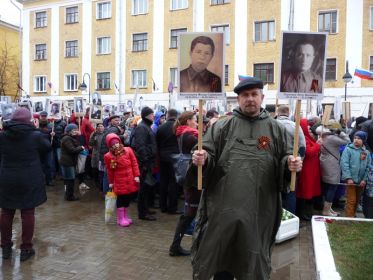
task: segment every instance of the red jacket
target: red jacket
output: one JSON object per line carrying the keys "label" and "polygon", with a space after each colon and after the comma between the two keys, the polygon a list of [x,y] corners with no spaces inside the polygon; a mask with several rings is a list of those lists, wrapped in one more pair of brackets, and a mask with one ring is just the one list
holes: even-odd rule
{"label": "red jacket", "polygon": [[[125,153],[119,157],[115,157],[110,151],[104,155],[104,160],[107,171],[108,179],[110,184],[113,184],[113,190],[117,195],[121,195],[130,194],[138,191],[138,183],[135,182],[134,178],[140,176],[140,173],[137,160],[135,155],[133,151],[130,147],[124,147]],[[111,167],[111,163],[112,159],[116,161],[116,167],[114,168]],[[109,134],[107,138],[114,137],[113,134]],[[110,142],[110,139],[106,139],[106,140]],[[120,138],[116,135],[115,136],[119,139]]]}
{"label": "red jacket", "polygon": [[297,198],[306,199],[311,199],[321,194],[321,176],[319,154],[320,150],[320,146],[314,139],[310,134],[308,130],[308,124],[306,119],[301,119],[300,124],[306,139],[306,151],[303,163],[302,171],[301,171],[298,182],[298,185],[296,189],[296,194]]}

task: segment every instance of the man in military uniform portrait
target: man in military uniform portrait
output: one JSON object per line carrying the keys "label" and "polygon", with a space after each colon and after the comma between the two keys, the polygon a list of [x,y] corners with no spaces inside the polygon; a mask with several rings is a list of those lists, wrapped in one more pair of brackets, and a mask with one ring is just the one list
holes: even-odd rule
{"label": "man in military uniform portrait", "polygon": [[221,92],[222,90],[221,78],[207,69],[210,63],[214,56],[215,50],[215,46],[214,42],[210,37],[206,36],[198,36],[192,40],[189,53],[190,59],[190,64],[187,68],[180,71],[180,92]]}
{"label": "man in military uniform portrait", "polygon": [[[284,41],[282,63],[281,82],[280,92],[306,93],[322,93],[323,83],[325,42],[322,39],[326,37],[322,35],[312,38],[312,35],[294,34],[284,34],[283,43]],[[290,35],[294,38],[287,38],[285,37]]]}

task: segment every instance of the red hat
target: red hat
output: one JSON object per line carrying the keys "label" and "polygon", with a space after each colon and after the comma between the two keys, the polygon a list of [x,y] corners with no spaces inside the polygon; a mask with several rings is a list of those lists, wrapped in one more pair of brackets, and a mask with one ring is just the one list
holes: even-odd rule
{"label": "red hat", "polygon": [[107,135],[105,141],[106,139],[106,143],[109,148],[110,148],[114,145],[118,143],[121,143],[121,141],[118,135],[114,133],[111,133]]}

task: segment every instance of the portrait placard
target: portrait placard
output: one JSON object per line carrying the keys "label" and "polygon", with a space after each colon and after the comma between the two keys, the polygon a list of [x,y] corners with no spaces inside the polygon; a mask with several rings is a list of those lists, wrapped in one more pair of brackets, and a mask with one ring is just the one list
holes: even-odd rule
{"label": "portrait placard", "polygon": [[62,102],[60,101],[51,101],[50,105],[47,112],[48,112],[48,117],[51,118],[55,119],[59,119],[61,118]]}
{"label": "portrait placard", "polygon": [[282,33],[281,66],[279,83],[278,98],[295,99],[316,99],[320,100],[323,98],[325,75],[327,33],[297,32],[291,32],[287,31]]}
{"label": "portrait placard", "polygon": [[95,105],[91,104],[90,107],[90,111],[89,118],[91,122],[102,122],[102,106]]}
{"label": "portrait placard", "polygon": [[92,103],[93,105],[102,106],[102,101],[101,94],[98,92],[93,92],[92,97]]}
{"label": "portrait placard", "polygon": [[12,117],[11,116],[15,110],[17,106],[13,103],[6,103],[8,104],[2,103],[1,105],[2,119],[4,120],[8,120]]}
{"label": "portrait placard", "polygon": [[1,102],[5,102],[6,104],[10,104],[11,102],[11,97],[9,96],[0,96],[0,100]]}
{"label": "portrait placard", "polygon": [[224,96],[222,80],[224,80],[224,34],[221,32],[186,32],[179,35],[178,59],[179,63],[178,79],[179,83],[178,88],[178,97],[181,99],[202,99],[206,100],[217,99],[224,99]]}
{"label": "portrait placard", "polygon": [[34,102],[34,112],[38,113],[39,112],[43,111],[43,102],[41,101],[38,101]]}
{"label": "portrait placard", "polygon": [[85,113],[84,112],[83,97],[74,97],[74,112],[76,116],[81,116]]}

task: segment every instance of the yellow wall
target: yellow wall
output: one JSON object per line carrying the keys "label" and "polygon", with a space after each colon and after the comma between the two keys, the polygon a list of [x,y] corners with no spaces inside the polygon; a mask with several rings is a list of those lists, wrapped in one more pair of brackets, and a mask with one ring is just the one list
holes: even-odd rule
{"label": "yellow wall", "polygon": [[[127,33],[126,48],[126,87],[125,91],[130,93],[134,93],[135,89],[131,87],[132,79],[132,70],[147,70],[147,86],[144,88],[139,88],[139,93],[148,93],[152,92],[152,76],[153,36],[153,1],[148,1],[148,14],[132,15],[132,1],[126,1],[127,5],[127,22],[126,35]],[[136,33],[147,33],[147,50],[140,52],[132,52],[132,35]]]}
{"label": "yellow wall", "polygon": [[167,92],[168,88],[168,84],[170,81],[170,68],[178,68],[178,49],[170,48],[170,35],[171,29],[176,29],[187,28],[187,32],[193,32],[193,0],[189,1],[188,9],[177,10],[173,11],[170,10],[170,0],[165,0],[164,3],[164,62],[164,66],[163,70],[164,76],[163,84],[164,86],[163,91]]}
{"label": "yellow wall", "polygon": [[[46,93],[34,93],[34,75],[46,75],[46,83],[50,82],[51,76],[51,9],[47,9],[43,10],[34,11],[30,13],[30,38],[29,42],[30,46],[30,52],[29,56],[30,66],[30,95],[43,95]],[[47,56],[47,60],[35,61],[35,44],[46,44]],[[35,12],[46,11],[47,13],[47,26],[40,28],[35,28]],[[47,84],[46,86],[47,94],[50,94],[52,90]]]}
{"label": "yellow wall", "polygon": [[[78,80],[78,87],[79,87],[79,83],[82,76],[81,72],[82,66],[81,67],[82,59],[82,13],[84,12],[81,4],[75,5],[60,7],[59,12],[59,38],[60,42],[59,47],[59,89],[60,95],[73,95],[80,94],[79,89],[76,91],[64,91],[64,84],[65,74],[77,74]],[[78,6],[78,16],[79,18],[78,23],[67,24],[65,23],[66,17],[66,8],[74,6]],[[78,40],[78,57],[65,57],[65,49],[66,41],[72,41],[74,40]]]}
{"label": "yellow wall", "polygon": [[[370,70],[369,69],[369,56],[373,56],[373,30],[369,30],[370,11],[370,7],[373,6],[373,0],[364,0],[363,17],[363,42],[362,47],[363,45],[362,56],[362,69]],[[371,80],[361,80],[361,86],[364,87],[373,87],[373,81]]]}
{"label": "yellow wall", "polygon": [[205,22],[204,31],[211,31],[211,26],[218,25],[224,25],[229,24],[230,34],[230,39],[229,44],[225,44],[225,58],[224,65],[229,65],[228,80],[228,85],[224,85],[224,67],[223,70],[222,82],[224,86],[223,90],[226,91],[231,91],[233,86],[234,80],[234,50],[235,46],[234,41],[235,28],[234,23],[235,22],[234,3],[233,2],[222,5],[210,5],[210,1],[205,1]]}
{"label": "yellow wall", "polygon": [[[247,50],[248,55],[247,70],[247,75],[253,75],[254,68],[253,64],[262,63],[274,63],[274,83],[268,85],[270,90],[278,88],[277,81],[278,83],[280,54],[281,32],[281,24],[280,20],[281,14],[281,1],[265,0],[262,1],[248,0],[248,37]],[[255,22],[266,21],[271,21],[275,20],[275,41],[255,42]]]}
{"label": "yellow wall", "polygon": [[318,17],[319,11],[337,11],[337,33],[333,34],[329,34],[327,38],[327,51],[326,58],[337,58],[336,75],[336,81],[326,81],[325,86],[331,88],[344,87],[344,83],[342,77],[346,71],[345,66],[345,51],[346,34],[345,36],[346,28],[346,0],[331,0],[327,1],[321,0],[312,0],[311,3],[311,31],[316,32],[318,31]]}
{"label": "yellow wall", "polygon": [[[92,69],[91,78],[91,84],[92,90],[96,91],[97,83],[97,72],[110,72],[110,90],[100,90],[99,92],[102,94],[115,94],[115,88],[114,84],[115,80],[115,44],[116,40],[115,36],[116,26],[115,22],[116,20],[116,1],[112,0],[111,3],[111,18],[99,20],[96,19],[96,13],[97,3],[103,1],[96,1],[92,3],[92,42],[91,59],[92,63],[91,65]],[[96,55],[97,46],[97,37],[111,37],[111,54]]]}
{"label": "yellow wall", "polygon": [[17,96],[18,90],[17,84],[19,80],[19,64],[20,58],[19,31],[18,31],[11,27],[7,26],[7,24],[0,23],[0,38],[3,38],[0,41],[0,63],[2,66],[4,62],[2,58],[8,57],[6,64],[8,62],[5,78],[6,83],[4,88],[6,96],[12,96],[12,101]]}

